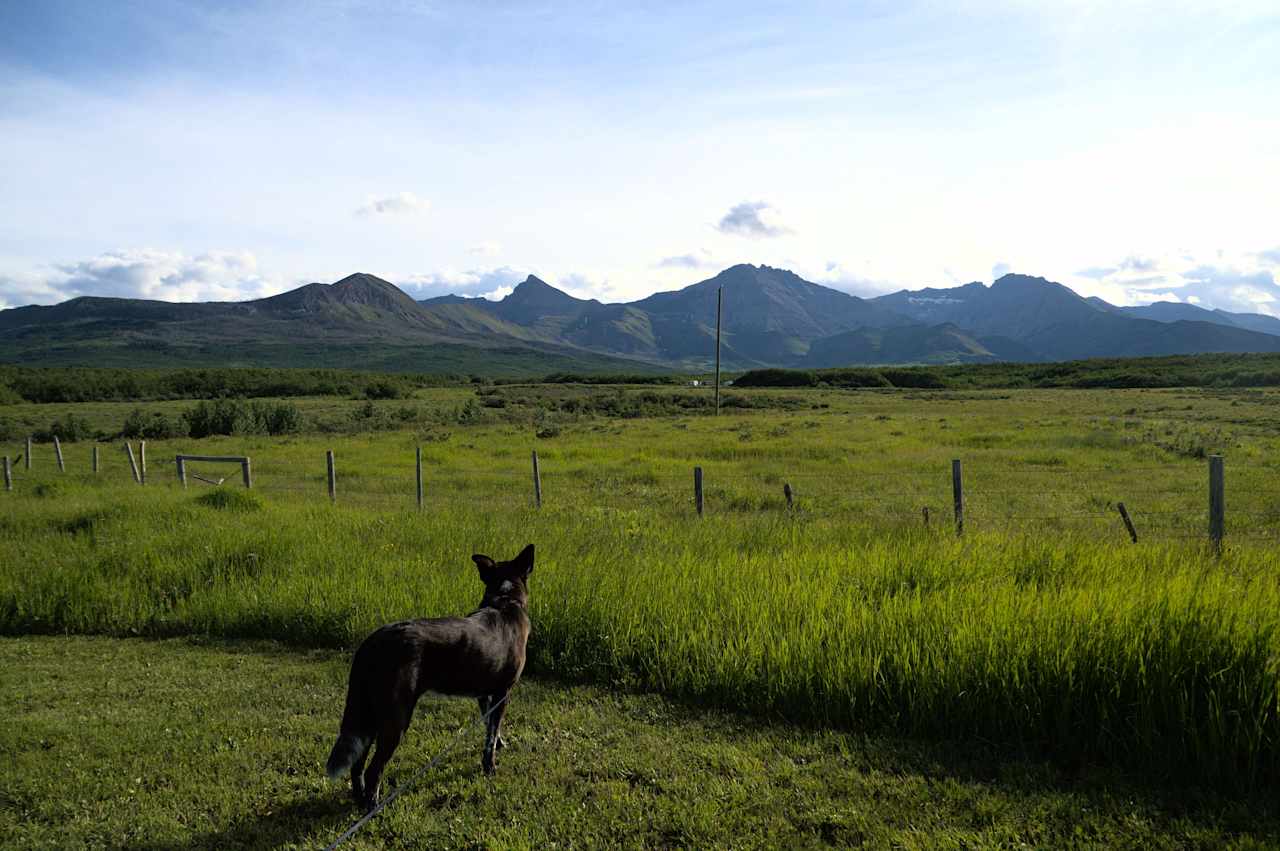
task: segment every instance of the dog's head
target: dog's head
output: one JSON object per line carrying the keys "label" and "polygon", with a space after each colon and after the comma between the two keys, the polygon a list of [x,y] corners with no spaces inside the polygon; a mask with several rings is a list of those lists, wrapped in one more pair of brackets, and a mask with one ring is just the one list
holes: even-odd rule
{"label": "dog's head", "polygon": [[534,569],[534,545],[529,544],[512,561],[496,562],[487,555],[476,554],[471,557],[478,568],[480,577],[485,586],[485,592],[479,608],[495,607],[506,601],[515,602],[522,606],[527,606],[528,598],[528,578]]}

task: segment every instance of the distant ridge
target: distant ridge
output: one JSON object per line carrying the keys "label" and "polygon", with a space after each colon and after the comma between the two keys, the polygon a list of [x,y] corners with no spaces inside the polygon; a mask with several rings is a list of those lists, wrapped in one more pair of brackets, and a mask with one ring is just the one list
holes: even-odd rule
{"label": "distant ridge", "polygon": [[[464,372],[512,375],[538,375],[554,371],[635,372],[642,364],[546,340],[523,339],[443,311],[426,309],[392,283],[367,273],[356,273],[331,284],[310,283],[280,295],[242,302],[174,303],[128,299],[82,297],[51,307],[31,306],[0,311],[0,362],[42,365],[163,366],[178,365],[273,366],[326,366],[405,371]],[[444,305],[458,311],[467,305]]]}
{"label": "distant ridge", "polygon": [[503,370],[531,374],[539,371],[704,371],[714,359],[716,294],[724,296],[722,360],[726,369],[1055,360],[1207,353],[1280,352],[1280,320],[1259,314],[1237,314],[1172,303],[1121,308],[1040,277],[1009,273],[988,286],[976,282],[952,288],[929,288],[864,299],[805,280],[787,269],[740,264],[681,289],[657,293],[635,302],[607,304],[570,295],[531,274],[500,301],[447,295],[416,302],[394,284],[367,273],[356,273],[331,284],[311,283],[280,295],[248,301],[181,304],[142,300],[82,297],[49,307],[31,306],[0,311],[0,362],[86,364],[328,365],[425,371],[447,368],[483,372],[500,363]]}

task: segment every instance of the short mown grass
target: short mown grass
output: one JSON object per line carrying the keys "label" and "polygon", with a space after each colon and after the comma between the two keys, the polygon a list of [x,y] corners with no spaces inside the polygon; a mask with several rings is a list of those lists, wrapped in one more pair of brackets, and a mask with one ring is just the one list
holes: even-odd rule
{"label": "short mown grass", "polygon": [[[938,744],[763,720],[611,688],[571,685],[534,677],[518,686],[506,721],[509,745],[492,780],[479,771],[480,733],[473,723],[436,766],[342,847],[346,849],[431,848],[907,848],[1265,848],[1280,843],[1274,799],[1236,800],[1155,791],[1105,770],[1069,770],[975,740]],[[326,781],[322,769],[341,711],[349,654],[291,648],[268,642],[153,641],[74,637],[0,638],[0,844],[7,848],[122,848],[172,851],[324,848],[359,817],[344,784]],[[477,715],[472,701],[425,698],[386,778],[392,787],[407,783]]]}

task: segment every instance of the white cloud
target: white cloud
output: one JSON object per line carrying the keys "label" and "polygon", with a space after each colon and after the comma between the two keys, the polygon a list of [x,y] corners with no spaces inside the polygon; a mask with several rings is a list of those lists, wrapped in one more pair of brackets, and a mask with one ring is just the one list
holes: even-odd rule
{"label": "white cloud", "polygon": [[861,270],[854,266],[836,261],[828,261],[820,272],[806,274],[801,270],[795,270],[808,280],[864,298],[869,298],[903,289],[903,286],[875,275],[865,263]]}
{"label": "white cloud", "polygon": [[[1132,299],[1135,304],[1150,304],[1158,302],[1182,302],[1185,300],[1175,292],[1169,291],[1160,292],[1156,291],[1135,291],[1131,293]],[[1196,296],[1191,296],[1186,303],[1195,303]]]}
{"label": "white cloud", "polygon": [[1115,264],[1084,269],[1076,275],[1087,280],[1078,289],[1121,305],[1148,304],[1157,301],[1177,301],[1234,312],[1253,312],[1280,316],[1280,284],[1277,280],[1280,266],[1268,251],[1232,254],[1219,251],[1206,258],[1184,251],[1167,257],[1143,258],[1131,256]]}
{"label": "white cloud", "polygon": [[467,250],[467,254],[488,257],[492,257],[497,255],[501,252],[502,246],[498,243],[494,241],[484,241],[473,246]]}
{"label": "white cloud", "polygon": [[429,201],[418,198],[413,192],[401,192],[395,195],[379,198],[368,196],[365,204],[355,211],[355,215],[363,217],[375,215],[409,215],[425,213],[430,207]]}
{"label": "white cloud", "polygon": [[657,268],[670,269],[694,269],[712,266],[716,265],[710,253],[704,248],[697,251],[663,258],[653,265]]}
{"label": "white cloud", "polygon": [[410,276],[396,280],[397,285],[418,300],[451,294],[469,297],[482,297],[497,300],[510,293],[514,287],[528,276],[528,271],[507,266],[493,268],[460,270],[446,268],[440,271]]}
{"label": "white cloud", "polygon": [[0,278],[0,307],[32,303],[53,304],[79,296],[95,296],[146,299],[175,302],[208,301],[236,301],[257,298],[283,291],[288,285],[279,278],[259,272],[257,258],[250,252],[210,252],[192,257],[182,253],[144,249],[112,251],[87,260],[53,266],[48,272]]}
{"label": "white cloud", "polygon": [[718,230],[726,234],[745,236],[751,238],[773,238],[787,235],[793,232],[781,222],[777,211],[769,204],[763,201],[739,203],[733,207],[722,217],[717,225]]}

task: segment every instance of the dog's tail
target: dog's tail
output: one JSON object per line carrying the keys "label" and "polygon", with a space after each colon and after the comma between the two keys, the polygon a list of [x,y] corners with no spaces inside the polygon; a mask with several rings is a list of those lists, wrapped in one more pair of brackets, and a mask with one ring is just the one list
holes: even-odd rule
{"label": "dog's tail", "polygon": [[329,779],[336,780],[348,772],[357,759],[365,753],[371,743],[370,739],[352,734],[340,734],[330,753],[326,766],[326,773]]}
{"label": "dog's tail", "polygon": [[350,676],[343,717],[340,726],[339,734],[326,763],[326,774],[331,779],[337,779],[348,772],[357,761],[364,756],[372,743],[371,725],[368,716],[368,708],[362,696],[365,690],[363,683],[358,682],[358,668],[354,665]]}

